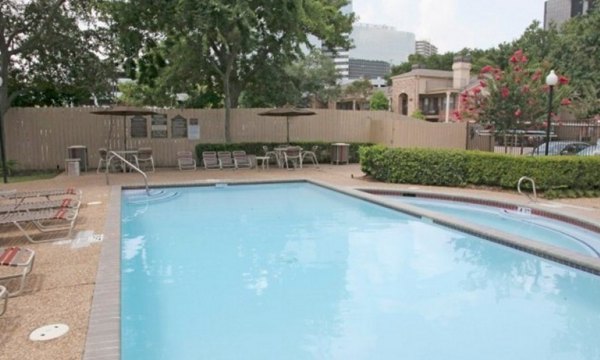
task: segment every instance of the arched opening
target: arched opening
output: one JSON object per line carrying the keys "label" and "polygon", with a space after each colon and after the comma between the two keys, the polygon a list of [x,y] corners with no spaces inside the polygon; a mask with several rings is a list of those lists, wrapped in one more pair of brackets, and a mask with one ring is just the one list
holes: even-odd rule
{"label": "arched opening", "polygon": [[406,93],[402,93],[399,97],[399,102],[400,114],[403,115],[408,115],[408,96]]}

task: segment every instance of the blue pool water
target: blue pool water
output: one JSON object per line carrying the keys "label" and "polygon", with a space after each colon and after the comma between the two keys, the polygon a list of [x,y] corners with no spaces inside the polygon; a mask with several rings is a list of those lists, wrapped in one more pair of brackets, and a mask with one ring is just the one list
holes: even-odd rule
{"label": "blue pool water", "polygon": [[402,203],[413,205],[418,207],[467,220],[471,223],[481,225],[549,244],[574,251],[584,255],[600,257],[600,234],[563,222],[522,212],[510,211],[489,206],[433,199],[403,196],[385,196]]}
{"label": "blue pool water", "polygon": [[122,194],[122,359],[464,359],[600,359],[600,277],[580,271],[406,215],[399,212],[306,183],[168,189],[181,193],[178,197],[148,205],[128,203],[129,193]]}

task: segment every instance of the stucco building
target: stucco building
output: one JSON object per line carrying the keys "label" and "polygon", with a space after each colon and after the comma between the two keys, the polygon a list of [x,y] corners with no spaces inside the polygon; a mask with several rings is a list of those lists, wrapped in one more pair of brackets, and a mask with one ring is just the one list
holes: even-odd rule
{"label": "stucco building", "polygon": [[434,70],[421,68],[415,65],[410,72],[392,77],[391,98],[392,111],[409,116],[420,110],[428,121],[439,121],[446,122],[451,120],[452,112],[458,105],[457,96],[463,91],[475,86],[478,82],[476,78],[471,78],[471,63],[469,57],[455,57],[452,71]]}

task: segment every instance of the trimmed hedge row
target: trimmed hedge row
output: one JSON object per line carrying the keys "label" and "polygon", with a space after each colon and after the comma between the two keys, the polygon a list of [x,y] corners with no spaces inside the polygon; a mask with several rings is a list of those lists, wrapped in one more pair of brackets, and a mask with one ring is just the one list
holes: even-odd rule
{"label": "trimmed hedge row", "polygon": [[[207,151],[225,151],[244,150],[247,154],[264,155],[264,152],[262,147],[266,145],[271,150],[279,145],[278,143],[264,143],[254,143],[216,144],[199,144],[195,146],[195,151],[197,159],[202,159],[202,152]],[[328,163],[331,159],[331,143],[321,142],[299,142],[290,144],[300,146],[306,150],[311,150],[314,145],[319,145],[319,150],[317,156],[319,163]],[[370,143],[349,143],[349,163],[359,163],[359,148],[373,145]]]}
{"label": "trimmed hedge row", "polygon": [[[389,148],[377,144],[377,146],[362,147],[359,152],[362,171],[378,180],[387,182],[447,186],[481,185],[515,189],[520,177],[525,176],[533,178],[539,191],[546,191],[560,189],[576,190],[588,196],[594,196],[600,189],[600,157],[588,156],[516,156],[476,151],[450,150]],[[531,184],[524,182],[521,187],[528,188]]]}

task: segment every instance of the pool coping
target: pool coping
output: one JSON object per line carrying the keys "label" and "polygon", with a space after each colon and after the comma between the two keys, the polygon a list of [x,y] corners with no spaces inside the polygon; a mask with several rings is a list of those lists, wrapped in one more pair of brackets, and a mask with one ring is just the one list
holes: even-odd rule
{"label": "pool coping", "polygon": [[[88,327],[88,331],[82,360],[120,360],[121,346],[121,272],[120,266],[121,254],[120,242],[121,234],[121,190],[144,188],[139,186],[112,186],[110,192],[102,248],[100,256]],[[555,262],[580,270],[600,276],[600,260],[557,247],[492,229],[482,229],[450,216],[442,215],[410,205],[385,200],[380,196],[365,192],[366,189],[346,187],[338,187],[320,181],[300,179],[277,181],[218,181],[175,184],[153,184],[150,188],[212,186],[219,184],[240,185],[286,183],[309,183],[357,198],[453,229],[473,235]],[[413,193],[416,191],[408,190],[404,193]],[[386,189],[381,192],[391,192]]]}

